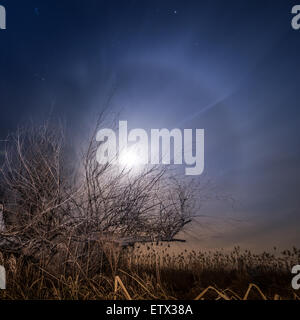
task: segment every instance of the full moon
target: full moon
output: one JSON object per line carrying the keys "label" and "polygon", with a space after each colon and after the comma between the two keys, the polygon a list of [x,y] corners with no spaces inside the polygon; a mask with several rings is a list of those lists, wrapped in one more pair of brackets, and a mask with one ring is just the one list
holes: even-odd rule
{"label": "full moon", "polygon": [[138,152],[135,148],[131,147],[121,153],[119,159],[119,164],[127,169],[131,169],[135,167],[140,166],[142,163],[141,157],[140,157]]}

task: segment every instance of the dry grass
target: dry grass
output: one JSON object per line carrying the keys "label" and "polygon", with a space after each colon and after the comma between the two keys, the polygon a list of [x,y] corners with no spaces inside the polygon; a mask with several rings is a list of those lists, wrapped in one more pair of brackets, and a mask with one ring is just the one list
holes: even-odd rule
{"label": "dry grass", "polygon": [[236,248],[231,252],[220,251],[210,252],[185,251],[178,254],[171,254],[169,247],[161,247],[154,244],[130,250],[121,253],[119,258],[103,263],[101,269],[92,273],[79,267],[68,269],[62,274],[55,274],[44,268],[41,263],[34,263],[26,258],[0,254],[0,263],[5,265],[7,272],[7,290],[0,292],[0,299],[46,299],[50,300],[81,299],[110,299],[126,299],[130,300],[149,299],[187,299],[202,300],[206,299],[217,300],[240,300],[259,299],[268,300],[291,299],[299,300],[299,296],[291,287],[291,266],[299,263],[300,257],[300,250],[295,249],[288,251],[256,254]]}

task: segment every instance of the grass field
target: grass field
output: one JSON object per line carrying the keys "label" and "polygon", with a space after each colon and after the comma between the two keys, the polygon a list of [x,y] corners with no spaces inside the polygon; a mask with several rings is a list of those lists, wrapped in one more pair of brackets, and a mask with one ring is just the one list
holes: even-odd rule
{"label": "grass field", "polygon": [[258,254],[236,248],[229,253],[223,250],[207,252],[185,251],[173,254],[171,248],[154,244],[149,244],[128,250],[119,250],[114,247],[105,250],[97,268],[85,266],[78,261],[73,261],[73,265],[65,261],[66,268],[63,268],[64,272],[52,272],[46,269],[42,263],[34,263],[27,258],[0,254],[0,263],[6,267],[7,277],[7,290],[0,292],[0,299],[199,299],[223,299],[227,300],[236,299],[299,299],[299,295],[291,286],[291,268],[300,261],[300,250],[295,249],[278,252],[275,247],[270,254],[265,252]]}

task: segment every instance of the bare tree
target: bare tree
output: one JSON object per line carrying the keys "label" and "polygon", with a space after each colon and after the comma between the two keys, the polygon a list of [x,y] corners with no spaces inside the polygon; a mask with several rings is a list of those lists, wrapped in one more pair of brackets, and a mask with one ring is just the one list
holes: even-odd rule
{"label": "bare tree", "polygon": [[[1,184],[4,191],[3,199],[5,207],[3,214],[4,225],[0,231],[0,250],[19,253],[53,264],[57,257],[65,263],[82,264],[87,268],[92,258],[98,258],[104,242],[115,242],[122,246],[132,245],[137,242],[160,241],[176,241],[176,235],[189,222],[196,213],[195,189],[183,185],[180,179],[174,177],[174,173],[161,166],[149,166],[136,173],[121,168],[113,162],[102,165],[97,162],[96,155],[99,144],[95,139],[97,131],[103,126],[102,116],[100,117],[83,154],[81,162],[76,166],[68,162],[66,155],[67,146],[65,142],[63,130],[52,126],[48,123],[37,127],[33,126],[18,130],[16,134],[9,136],[5,156],[5,160],[1,170]],[[75,168],[73,173],[69,168]]]}
{"label": "bare tree", "polygon": [[76,217],[81,219],[81,225],[85,227],[84,231],[93,238],[100,236],[107,238],[108,235],[124,244],[130,244],[143,241],[174,241],[177,234],[187,223],[191,221],[191,217],[195,214],[194,191],[181,185],[180,180],[174,178],[174,172],[168,170],[162,166],[146,166],[137,172],[133,170],[120,167],[117,160],[118,154],[115,160],[104,165],[99,164],[96,159],[96,153],[100,145],[96,140],[96,134],[103,124],[100,117],[88,145],[87,149],[83,154],[82,168],[79,170],[82,174],[80,178],[82,182],[84,193],[74,201],[74,207],[77,211]]}
{"label": "bare tree", "polygon": [[64,138],[63,131],[59,128],[52,128],[48,122],[45,125],[36,127],[32,126],[18,130],[16,134],[12,135],[8,138],[8,143],[5,152],[5,159],[3,167],[1,169],[1,182],[4,193],[4,198],[5,210],[3,211],[4,229],[2,233],[1,245],[3,249],[14,251],[26,249],[32,252],[39,251],[45,247],[51,247],[53,244],[52,240],[62,233],[64,224],[68,216],[64,206],[68,201],[68,179],[64,165],[63,156]]}

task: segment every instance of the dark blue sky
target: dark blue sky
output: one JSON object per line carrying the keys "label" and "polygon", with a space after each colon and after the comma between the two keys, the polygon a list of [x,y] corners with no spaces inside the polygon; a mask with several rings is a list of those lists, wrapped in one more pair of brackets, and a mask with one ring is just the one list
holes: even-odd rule
{"label": "dark blue sky", "polygon": [[97,0],[51,0],[0,0],[7,10],[7,31],[0,30],[0,74],[1,138],[31,117],[37,121],[53,114],[64,119],[75,136],[83,134],[92,124],[93,115],[102,108],[105,100],[112,88],[116,88],[111,108],[121,109],[123,119],[129,120],[129,127],[156,128],[205,128],[205,174],[213,179],[220,191],[231,195],[237,200],[233,208],[227,203],[210,204],[203,207],[204,213],[212,217],[207,223],[211,228],[190,231],[205,246],[229,246],[240,244],[252,247],[300,245],[300,224],[299,203],[300,178],[299,163],[300,157],[299,138],[300,116],[299,106],[300,78],[299,66],[300,32],[291,28],[291,9],[296,1],[278,0],[195,1]]}

